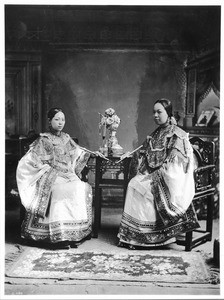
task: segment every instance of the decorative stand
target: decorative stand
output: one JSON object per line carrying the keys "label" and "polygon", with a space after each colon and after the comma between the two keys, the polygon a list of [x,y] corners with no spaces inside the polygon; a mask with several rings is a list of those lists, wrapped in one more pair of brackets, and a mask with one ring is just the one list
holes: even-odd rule
{"label": "decorative stand", "polygon": [[[106,110],[104,115],[100,114],[102,118],[101,119],[99,125],[99,127],[103,141],[103,145],[99,150],[105,155],[111,157],[120,157],[123,153],[123,148],[118,144],[118,140],[116,136],[117,129],[120,123],[120,118],[115,114],[115,110],[111,108],[110,108]],[[109,136],[107,140],[105,140],[106,134],[106,130],[108,130],[109,134]]]}

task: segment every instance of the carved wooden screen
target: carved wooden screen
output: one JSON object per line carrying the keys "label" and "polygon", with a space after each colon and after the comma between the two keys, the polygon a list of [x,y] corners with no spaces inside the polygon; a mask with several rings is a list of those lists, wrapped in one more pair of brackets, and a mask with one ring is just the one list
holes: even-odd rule
{"label": "carved wooden screen", "polygon": [[38,56],[28,55],[6,55],[5,72],[5,109],[6,133],[8,137],[20,135],[27,135],[30,130],[37,132],[41,132],[41,61]]}

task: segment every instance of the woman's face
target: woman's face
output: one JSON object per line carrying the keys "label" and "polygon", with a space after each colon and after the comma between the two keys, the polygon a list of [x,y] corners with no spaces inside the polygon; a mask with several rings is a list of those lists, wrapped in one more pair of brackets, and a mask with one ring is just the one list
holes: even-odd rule
{"label": "woman's face", "polygon": [[158,125],[162,125],[166,123],[168,119],[168,115],[165,109],[162,104],[158,103],[157,102],[154,106],[153,112],[153,116],[156,124]]}
{"label": "woman's face", "polygon": [[65,116],[63,112],[60,112],[56,113],[54,117],[51,119],[50,123],[52,127],[55,131],[62,131],[64,127],[65,123]]}

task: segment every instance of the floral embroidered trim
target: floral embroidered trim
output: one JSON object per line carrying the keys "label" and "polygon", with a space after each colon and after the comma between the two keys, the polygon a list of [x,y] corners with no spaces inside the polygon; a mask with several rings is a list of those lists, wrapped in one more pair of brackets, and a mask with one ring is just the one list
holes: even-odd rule
{"label": "floral embroidered trim", "polygon": [[187,217],[186,220],[182,220],[175,224],[168,226],[164,226],[164,224],[161,226],[158,225],[156,228],[151,229],[151,223],[145,222],[144,226],[137,220],[128,215],[123,213],[120,227],[118,236],[124,241],[128,243],[133,243],[137,245],[151,246],[155,246],[165,242],[180,234],[200,227],[200,226],[195,216],[194,208],[191,205],[186,212]]}
{"label": "floral embroidered trim", "polygon": [[[30,207],[27,210],[33,213],[39,217],[44,218],[45,216],[49,201],[51,189],[51,187],[55,180],[57,175],[57,171],[52,168],[47,172],[39,179],[37,183],[34,197]],[[33,206],[36,205],[36,207]]]}
{"label": "floral embroidered trim", "polygon": [[[79,241],[91,233],[92,229],[92,189],[89,184],[85,183],[86,189],[86,196],[85,196],[87,212],[87,219],[79,221],[73,220],[75,221],[69,221],[63,220],[60,222],[54,222],[49,225],[49,223],[46,223],[44,219],[40,219],[37,215],[32,214],[30,211],[26,212],[24,221],[23,221],[21,229],[21,237],[23,238],[30,239],[38,241],[53,242],[53,243],[65,240],[74,241]],[[60,229],[63,227],[63,230]]]}
{"label": "floral embroidered trim", "polygon": [[76,162],[75,169],[75,173],[78,174],[76,175],[80,177],[81,176],[81,172],[87,163],[88,160],[90,156],[90,154],[86,152],[83,152],[79,157]]}
{"label": "floral embroidered trim", "polygon": [[157,211],[164,224],[167,225],[173,224],[177,222],[180,218],[186,219],[186,215],[182,212],[175,206],[171,203],[170,199],[171,197],[169,191],[169,189],[166,183],[160,173],[160,171],[156,171],[151,175],[153,176],[152,183],[152,193],[154,197],[156,208],[157,206]]}

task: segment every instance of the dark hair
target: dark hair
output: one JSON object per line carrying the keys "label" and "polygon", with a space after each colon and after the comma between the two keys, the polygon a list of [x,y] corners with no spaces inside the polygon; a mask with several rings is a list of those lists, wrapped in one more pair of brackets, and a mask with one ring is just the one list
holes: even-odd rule
{"label": "dark hair", "polygon": [[158,100],[153,104],[159,103],[164,107],[168,115],[168,117],[172,117],[173,115],[173,113],[172,104],[170,100],[163,98]]}
{"label": "dark hair", "polygon": [[59,112],[63,112],[61,108],[52,108],[48,111],[47,116],[49,120],[52,120],[55,115]]}

